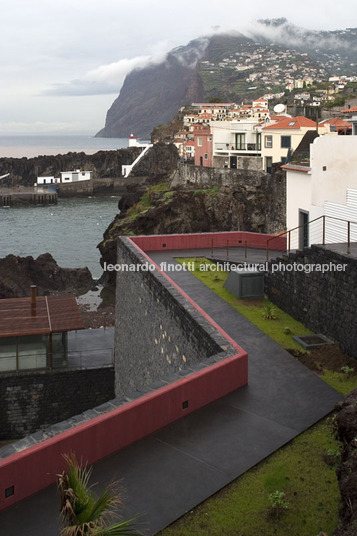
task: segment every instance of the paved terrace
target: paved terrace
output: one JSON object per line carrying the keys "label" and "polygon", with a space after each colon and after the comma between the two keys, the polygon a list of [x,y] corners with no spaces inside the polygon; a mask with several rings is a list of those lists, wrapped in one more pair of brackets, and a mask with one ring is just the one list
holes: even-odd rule
{"label": "paved terrace", "polygon": [[[93,482],[100,482],[99,489],[113,479],[122,479],[126,490],[126,515],[140,514],[141,530],[147,536],[153,535],[314,424],[330,412],[342,397],[302,364],[279,346],[188,272],[170,272],[170,276],[184,290],[234,339],[249,353],[249,385],[176,422],[94,465]],[[25,519],[27,536],[57,536],[58,502],[55,487],[53,486],[0,513],[0,536],[23,536]],[[203,251],[178,250],[148,253],[156,263],[174,262],[173,257],[205,255]],[[222,260],[226,254],[222,248]]]}

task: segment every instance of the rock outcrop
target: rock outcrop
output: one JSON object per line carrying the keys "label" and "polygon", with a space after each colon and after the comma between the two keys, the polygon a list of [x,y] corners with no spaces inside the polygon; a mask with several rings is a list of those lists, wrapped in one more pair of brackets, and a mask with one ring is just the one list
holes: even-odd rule
{"label": "rock outcrop", "polygon": [[100,151],[92,155],[88,155],[83,152],[78,153],[72,152],[63,155],[61,154],[54,156],[50,155],[31,158],[12,158],[6,157],[0,158],[0,175],[7,173],[11,174],[8,178],[3,180],[1,184],[32,186],[36,182],[37,176],[52,176],[59,177],[61,171],[74,170],[72,169],[91,170],[93,178],[121,177],[122,173],[122,165],[131,164],[140,153],[140,148],[123,148],[115,151]]}
{"label": "rock outcrop", "polygon": [[5,298],[13,298],[26,297],[30,295],[30,285],[37,285],[37,295],[43,295],[60,292],[73,293],[79,291],[85,291],[90,289],[94,284],[91,274],[88,268],[81,268],[75,269],[59,267],[57,263],[48,252],[39,256],[35,260],[32,256],[20,257],[11,254],[4,258],[0,259],[0,271],[1,275],[0,286],[0,299]]}
{"label": "rock outcrop", "polygon": [[341,463],[337,473],[342,502],[340,514],[341,527],[334,532],[334,536],[355,536],[357,533],[357,388],[348,395],[344,401],[337,406],[338,412],[336,416],[337,433],[342,445]]}
{"label": "rock outcrop", "polygon": [[[140,201],[133,195],[124,197],[120,204],[122,211],[114,220],[104,234],[104,239],[98,246],[101,253],[101,263],[116,263],[116,245],[118,236],[123,235],[190,233],[241,230],[255,232],[272,233],[283,229],[285,224],[285,177],[278,173],[273,176],[262,173],[254,178],[250,176],[244,180],[243,175],[236,184],[217,187],[199,188],[192,185],[174,190],[169,187],[156,192],[154,188],[148,190]],[[104,283],[115,286],[113,272],[109,272],[104,275]]]}
{"label": "rock outcrop", "polygon": [[[143,149],[133,147],[110,151],[100,151],[92,155],[71,152],[64,155],[48,156],[40,156],[33,158],[0,158],[0,175],[7,173],[11,175],[2,181],[3,186],[14,185],[33,186],[38,176],[59,176],[61,171],[76,169],[88,170],[92,171],[92,179],[98,179],[96,189],[100,190],[99,179],[122,178],[122,165],[132,164]],[[168,175],[175,169],[178,158],[176,146],[157,143],[150,149],[134,169],[129,182],[136,177],[144,177],[150,182],[154,182]],[[105,191],[105,181],[103,181],[103,190]]]}

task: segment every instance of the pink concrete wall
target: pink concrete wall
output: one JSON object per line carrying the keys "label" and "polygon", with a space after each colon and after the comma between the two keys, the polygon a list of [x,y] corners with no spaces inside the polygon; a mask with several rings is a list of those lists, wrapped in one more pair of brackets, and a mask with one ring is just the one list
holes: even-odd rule
{"label": "pink concrete wall", "polygon": [[[117,451],[221,397],[247,384],[247,353],[240,352],[235,355],[145,396],[124,406],[89,421],[72,429],[0,461],[0,510],[8,507],[34,494],[57,481],[57,476],[64,468],[63,454],[74,452],[78,458],[90,464]],[[5,499],[5,489],[14,486],[14,495]],[[182,403],[188,400],[188,408],[183,410]]]}
{"label": "pink concrete wall", "polygon": [[271,249],[279,250],[283,251],[286,250],[286,236],[278,237],[271,235],[240,231],[232,232],[204,233],[190,234],[164,235],[155,235],[131,237],[131,240],[144,251],[171,250],[182,249],[217,248],[236,247],[247,247],[263,249],[267,248],[267,243],[268,239],[275,238],[269,243]]}

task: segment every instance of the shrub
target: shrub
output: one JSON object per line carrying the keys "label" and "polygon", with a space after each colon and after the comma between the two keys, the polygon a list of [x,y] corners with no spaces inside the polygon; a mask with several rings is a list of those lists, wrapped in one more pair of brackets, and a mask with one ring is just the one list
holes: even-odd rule
{"label": "shrub", "polygon": [[290,507],[285,499],[285,492],[277,490],[269,494],[270,508],[270,514],[275,517],[281,515],[283,511],[288,509]]}
{"label": "shrub", "polygon": [[262,314],[263,318],[271,320],[273,320],[277,319],[277,309],[274,304],[267,300],[265,300],[263,305],[262,308]]}

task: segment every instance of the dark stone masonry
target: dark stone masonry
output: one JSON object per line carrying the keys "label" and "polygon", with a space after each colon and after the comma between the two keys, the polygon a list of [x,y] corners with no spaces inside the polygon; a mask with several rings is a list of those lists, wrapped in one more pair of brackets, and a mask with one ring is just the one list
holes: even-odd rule
{"label": "dark stone masonry", "polygon": [[114,368],[110,366],[97,369],[80,369],[56,371],[36,371],[6,374],[0,374],[0,424],[0,440],[21,438],[40,429],[59,422],[103,403],[114,397]]}
{"label": "dark stone masonry", "polygon": [[[342,254],[327,247],[314,246],[290,255],[286,258],[273,261],[270,266],[281,263],[282,268],[274,272],[270,269],[265,281],[265,291],[270,300],[293,317],[298,320],[315,333],[321,333],[338,343],[342,351],[357,358],[357,259],[355,255]],[[283,267],[294,263],[306,266],[306,270],[294,270],[288,271]],[[330,267],[323,272],[315,269],[307,273],[310,268],[306,265],[321,265]],[[338,265],[345,267],[338,271]]]}
{"label": "dark stone masonry", "polygon": [[156,381],[168,380],[172,375],[189,370],[193,371],[198,365],[207,366],[212,363],[212,355],[218,361],[227,357],[227,350],[232,355],[237,352],[227,344],[227,340],[212,326],[203,317],[159,271],[146,271],[139,268],[149,263],[128,238],[121,237],[118,242],[117,264],[139,267],[134,271],[120,271],[117,275],[117,290],[115,344],[116,395],[118,396],[151,384]]}

